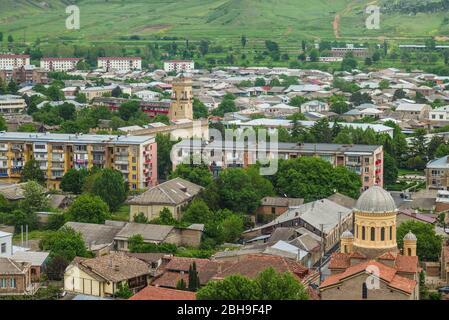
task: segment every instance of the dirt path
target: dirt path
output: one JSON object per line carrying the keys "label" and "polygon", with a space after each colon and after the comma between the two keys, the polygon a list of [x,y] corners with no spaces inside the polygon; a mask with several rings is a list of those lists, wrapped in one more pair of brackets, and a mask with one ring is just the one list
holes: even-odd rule
{"label": "dirt path", "polygon": [[336,15],[333,21],[333,27],[335,38],[338,39],[340,38],[339,32],[340,16],[341,15],[337,14]]}

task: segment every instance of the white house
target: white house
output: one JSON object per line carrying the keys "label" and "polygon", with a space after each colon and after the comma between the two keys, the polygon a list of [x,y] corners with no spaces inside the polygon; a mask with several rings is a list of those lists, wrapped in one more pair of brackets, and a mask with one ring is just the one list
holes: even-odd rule
{"label": "white house", "polygon": [[30,56],[28,55],[3,54],[0,54],[0,70],[11,70],[21,68],[21,67],[26,65],[30,65]]}
{"label": "white house", "polygon": [[429,112],[429,120],[434,121],[449,121],[449,104],[448,106],[444,106],[434,109]]}
{"label": "white house", "polygon": [[314,100],[305,103],[301,105],[301,113],[312,112],[324,112],[329,111],[329,105],[326,103],[318,100]]}
{"label": "white house", "polygon": [[68,71],[75,70],[78,63],[82,59],[78,58],[42,58],[40,62],[40,66],[42,70],[49,71]]}
{"label": "white house", "polygon": [[13,252],[12,239],[13,235],[10,233],[0,231],[0,257],[11,257]]}
{"label": "white house", "polygon": [[156,99],[160,96],[160,93],[154,91],[148,90],[143,90],[135,93],[134,95],[141,99],[145,101],[152,101]]}

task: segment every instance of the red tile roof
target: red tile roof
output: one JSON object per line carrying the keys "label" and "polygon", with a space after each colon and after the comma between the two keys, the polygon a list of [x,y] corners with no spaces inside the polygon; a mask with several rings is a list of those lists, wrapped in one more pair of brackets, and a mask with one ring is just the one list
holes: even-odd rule
{"label": "red tile roof", "polygon": [[188,280],[189,276],[188,273],[173,272],[167,271],[166,271],[159,277],[154,280],[151,284],[155,286],[165,287],[170,288],[176,288],[179,281],[182,279],[184,280],[187,286],[188,286]]}
{"label": "red tile roof", "polygon": [[401,214],[403,214],[407,216],[415,219],[424,222],[428,223],[433,224],[437,221],[436,217],[435,217],[428,215],[417,213],[416,214],[415,210],[409,209],[401,209],[400,211],[399,209],[398,215]]}
{"label": "red tile roof", "polygon": [[259,254],[255,254],[253,255],[248,255],[217,274],[213,279],[222,279],[229,275],[238,274],[251,278],[255,278],[261,272],[271,267],[278,272],[290,272],[302,281],[310,274],[309,269],[305,267],[299,262],[283,257]]}
{"label": "red tile roof", "polygon": [[140,57],[98,57],[98,60],[142,60],[142,58]]}
{"label": "red tile roof", "polygon": [[416,256],[405,256],[399,255],[396,257],[395,266],[396,268],[399,272],[414,273],[418,272],[418,266],[419,268],[418,261],[418,257]]}
{"label": "red tile roof", "polygon": [[383,260],[396,260],[396,255],[395,255],[391,252],[385,252],[385,253],[378,257],[378,259]]}
{"label": "red tile roof", "polygon": [[79,61],[83,59],[80,58],[62,58],[46,57],[45,59],[45,57],[40,60],[42,61]]}
{"label": "red tile roof", "polygon": [[196,300],[196,294],[192,292],[186,291],[177,290],[165,288],[151,286],[147,286],[147,287],[143,289],[129,299],[130,300]]}
{"label": "red tile roof", "polygon": [[188,272],[193,263],[195,262],[197,270],[199,270],[207,266],[207,265],[210,261],[211,260],[207,259],[189,258],[177,257],[172,257],[169,262],[165,267],[165,269],[175,271],[184,271]]}
{"label": "red tile roof", "polygon": [[329,264],[329,269],[345,269],[349,267],[350,265],[350,259],[348,254],[338,252],[334,252],[331,256],[331,258]]}
{"label": "red tile roof", "polygon": [[320,289],[325,288],[339,283],[343,281],[347,278],[359,273],[364,272],[372,274],[374,269],[379,271],[379,278],[387,283],[391,287],[408,293],[412,293],[417,283],[413,280],[397,275],[397,271],[395,268],[389,267],[381,263],[374,260],[369,261],[357,264],[348,268],[342,273],[330,276],[321,283]]}

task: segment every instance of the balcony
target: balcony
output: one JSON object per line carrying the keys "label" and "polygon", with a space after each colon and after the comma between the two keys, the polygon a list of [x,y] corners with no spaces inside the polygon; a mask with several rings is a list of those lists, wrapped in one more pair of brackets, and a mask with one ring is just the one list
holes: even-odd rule
{"label": "balcony", "polygon": [[129,162],[128,158],[115,158],[114,161],[114,163],[119,164],[128,164]]}
{"label": "balcony", "polygon": [[61,163],[65,161],[65,159],[63,158],[58,158],[52,157],[52,162],[57,163]]}
{"label": "balcony", "polygon": [[76,159],[73,161],[77,164],[87,164],[88,162],[88,160],[86,159]]}
{"label": "balcony", "polygon": [[92,150],[94,152],[105,152],[105,147],[101,146],[94,146]]}
{"label": "balcony", "polygon": [[105,163],[105,159],[93,159],[92,162],[94,164],[103,164]]}

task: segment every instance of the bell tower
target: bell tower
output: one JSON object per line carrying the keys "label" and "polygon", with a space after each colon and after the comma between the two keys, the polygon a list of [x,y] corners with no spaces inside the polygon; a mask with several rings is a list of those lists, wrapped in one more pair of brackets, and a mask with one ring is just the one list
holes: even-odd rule
{"label": "bell tower", "polygon": [[172,122],[173,120],[186,119],[193,120],[193,101],[192,86],[192,82],[191,78],[188,78],[181,74],[173,80],[172,87],[173,92],[171,105],[169,111],[169,118]]}
{"label": "bell tower", "polygon": [[403,255],[406,256],[416,256],[417,240],[416,236],[410,231],[409,232],[409,233],[405,235],[405,236],[403,239]]}

